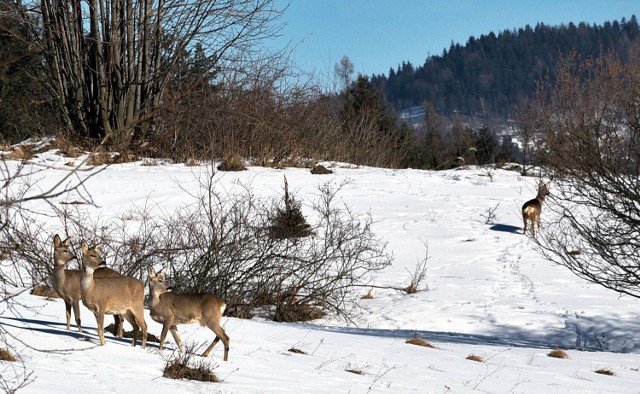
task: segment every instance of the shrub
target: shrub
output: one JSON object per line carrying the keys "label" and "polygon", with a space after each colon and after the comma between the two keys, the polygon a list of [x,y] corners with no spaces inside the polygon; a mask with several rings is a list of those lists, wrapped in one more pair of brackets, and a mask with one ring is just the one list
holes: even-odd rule
{"label": "shrub", "polygon": [[315,175],[331,174],[334,172],[321,165],[318,164],[313,166],[310,172]]}
{"label": "shrub", "polygon": [[247,169],[244,159],[240,155],[234,154],[224,159],[218,166],[218,170],[223,171],[243,171]]}
{"label": "shrub", "polygon": [[272,224],[270,230],[270,236],[277,239],[290,238],[299,238],[306,237],[312,234],[311,227],[307,222],[305,217],[302,212],[300,203],[293,198],[289,193],[288,187],[288,183],[285,175],[284,182],[284,208],[280,207],[276,208],[276,212],[275,216],[272,220]]}
{"label": "shrub", "polygon": [[211,363],[205,359],[201,359],[194,363],[192,360],[192,353],[188,351],[184,353],[178,353],[177,357],[175,354],[167,360],[163,373],[163,377],[173,379],[183,379],[218,383],[222,381],[212,372]]}

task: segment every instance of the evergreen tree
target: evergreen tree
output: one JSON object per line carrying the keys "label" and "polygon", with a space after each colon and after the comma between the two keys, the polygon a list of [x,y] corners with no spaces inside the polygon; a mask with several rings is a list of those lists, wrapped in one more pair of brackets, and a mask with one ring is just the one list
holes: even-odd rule
{"label": "evergreen tree", "polygon": [[490,131],[488,127],[485,126],[481,127],[476,135],[475,144],[477,164],[489,164],[495,162],[495,152],[498,146],[497,138],[494,133]]}

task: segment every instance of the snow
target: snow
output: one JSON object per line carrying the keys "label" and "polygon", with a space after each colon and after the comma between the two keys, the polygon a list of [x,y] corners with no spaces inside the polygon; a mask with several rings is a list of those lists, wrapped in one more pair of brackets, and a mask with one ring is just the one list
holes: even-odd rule
{"label": "snow", "polygon": [[[377,286],[406,287],[417,264],[423,259],[428,244],[428,269],[423,291],[413,294],[372,288],[373,299],[362,299],[363,314],[351,325],[332,317],[306,324],[288,324],[223,317],[223,326],[231,339],[228,363],[222,361],[223,348],[219,343],[208,359],[222,383],[208,383],[162,378],[162,369],[177,349],[170,335],[161,353],[154,342],[142,349],[106,333],[107,345],[99,346],[95,321],[90,311],[82,306],[84,334],[66,330],[63,300],[50,300],[23,292],[9,304],[0,302],[0,324],[10,335],[0,339],[0,347],[13,346],[25,364],[0,362],[0,373],[9,383],[32,371],[32,382],[20,391],[27,393],[138,392],[303,393],[417,393],[514,392],[637,393],[640,380],[640,314],[637,301],[580,279],[566,269],[545,260],[535,251],[533,240],[522,234],[520,204],[534,197],[538,179],[509,171],[472,168],[446,171],[394,170],[332,164],[333,174],[317,176],[298,168],[277,169],[252,167],[247,171],[215,174],[216,187],[228,191],[242,183],[261,196],[280,196],[284,175],[297,198],[308,205],[317,198],[320,183],[349,181],[337,195],[355,214],[373,216],[375,233],[387,241],[395,263],[377,275]],[[163,163],[153,167],[137,162],[110,166],[90,178],[90,172],[79,172],[78,177],[87,179],[85,190],[54,198],[54,203],[77,201],[81,193],[92,198],[97,207],[83,206],[96,219],[121,218],[146,205],[165,213],[190,202],[212,167],[204,164],[196,167]],[[70,172],[69,160],[51,151],[37,155],[27,166],[43,170],[29,180],[44,191]],[[183,343],[200,348],[213,339],[212,332],[195,324],[179,326]],[[59,223],[51,219],[44,230],[50,238],[63,231]],[[432,343],[433,349],[404,343],[415,335]],[[557,359],[546,356],[555,347],[566,349],[569,359]],[[159,335],[162,326],[150,319],[147,309],[145,317],[151,334]],[[30,210],[44,214],[49,209],[43,201],[30,202]],[[595,373],[601,367],[615,372],[614,377]],[[482,363],[465,359],[471,354],[484,358]],[[291,347],[307,354],[290,353]]]}

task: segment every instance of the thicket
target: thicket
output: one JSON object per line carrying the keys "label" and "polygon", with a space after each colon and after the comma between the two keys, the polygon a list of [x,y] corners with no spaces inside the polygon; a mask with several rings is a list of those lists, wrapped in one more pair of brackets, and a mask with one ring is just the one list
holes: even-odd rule
{"label": "thicket", "polygon": [[[285,188],[282,196],[256,197],[248,186],[239,186],[235,191],[219,192],[213,174],[203,182],[195,200],[174,212],[155,213],[145,207],[122,218],[110,219],[89,218],[83,205],[68,204],[60,208],[53,205],[48,225],[57,227],[59,233],[71,236],[76,244],[83,240],[91,244],[103,243],[109,267],[123,274],[146,281],[147,266],[166,267],[175,292],[213,292],[227,301],[226,315],[247,318],[259,314],[277,321],[295,321],[316,319],[330,313],[350,320],[357,314],[361,288],[370,285],[375,273],[391,264],[392,256],[386,252],[386,243],[372,232],[372,218],[355,215],[336,198],[342,186],[326,183],[319,186],[317,200],[301,202]],[[3,283],[21,287],[29,287],[41,283],[49,283],[52,267],[50,232],[41,231],[45,224],[28,210],[26,205],[14,204],[3,213],[6,221],[0,232],[0,250],[6,251],[6,265],[0,274]],[[282,215],[296,219],[283,224]]]}

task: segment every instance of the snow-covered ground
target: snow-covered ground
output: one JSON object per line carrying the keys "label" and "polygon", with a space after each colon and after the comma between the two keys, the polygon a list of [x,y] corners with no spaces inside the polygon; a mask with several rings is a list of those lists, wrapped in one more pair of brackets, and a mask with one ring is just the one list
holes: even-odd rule
{"label": "snow-covered ground", "polygon": [[[394,257],[393,265],[377,275],[375,285],[405,287],[428,246],[428,271],[424,285],[429,290],[410,295],[392,290],[372,289],[373,298],[360,301],[364,311],[354,327],[331,318],[306,324],[291,324],[223,318],[223,325],[232,342],[228,362],[222,362],[222,348],[219,343],[210,357],[221,383],[203,383],[162,378],[162,369],[176,346],[171,337],[162,353],[151,342],[145,351],[107,334],[106,346],[98,346],[95,320],[89,310],[81,306],[85,334],[66,330],[63,302],[22,293],[9,310],[5,303],[0,304],[0,325],[15,338],[5,337],[18,351],[33,381],[21,391],[30,393],[141,392],[166,393],[186,392],[257,393],[345,393],[576,392],[638,392],[640,380],[640,302],[586,282],[564,268],[544,260],[535,251],[533,241],[522,235],[520,205],[535,196],[537,179],[522,177],[517,172],[471,168],[447,171],[395,170],[336,165],[333,174],[317,176],[302,168],[275,169],[252,167],[246,172],[216,173],[217,187],[229,189],[239,180],[261,196],[281,196],[284,173],[291,189],[303,204],[317,199],[319,183],[349,180],[338,195],[356,214],[370,214],[376,222],[373,230],[385,240]],[[86,187],[98,208],[86,207],[94,217],[120,217],[142,206],[154,206],[166,212],[189,202],[202,177],[208,173],[208,166],[188,167],[181,164],[148,166],[138,162],[112,166],[88,180]],[[48,151],[32,160],[33,165],[50,167],[32,178],[42,190],[69,172],[68,160]],[[212,339],[212,332],[194,324],[179,327],[184,343],[203,345]],[[1,362],[0,371],[4,380],[23,373],[21,364]],[[436,348],[427,348],[404,343],[415,335],[430,342]],[[569,359],[550,358],[546,355],[555,347],[566,349]],[[64,230],[53,220],[50,228],[43,228],[50,238]],[[161,327],[145,313],[150,332],[159,336]],[[42,202],[32,202],[31,209],[44,212],[49,208]],[[57,197],[55,203],[77,200],[76,194]],[[596,374],[597,369],[612,370],[615,376]],[[484,362],[466,360],[469,355],[481,356]],[[308,354],[288,352],[293,347]]]}

